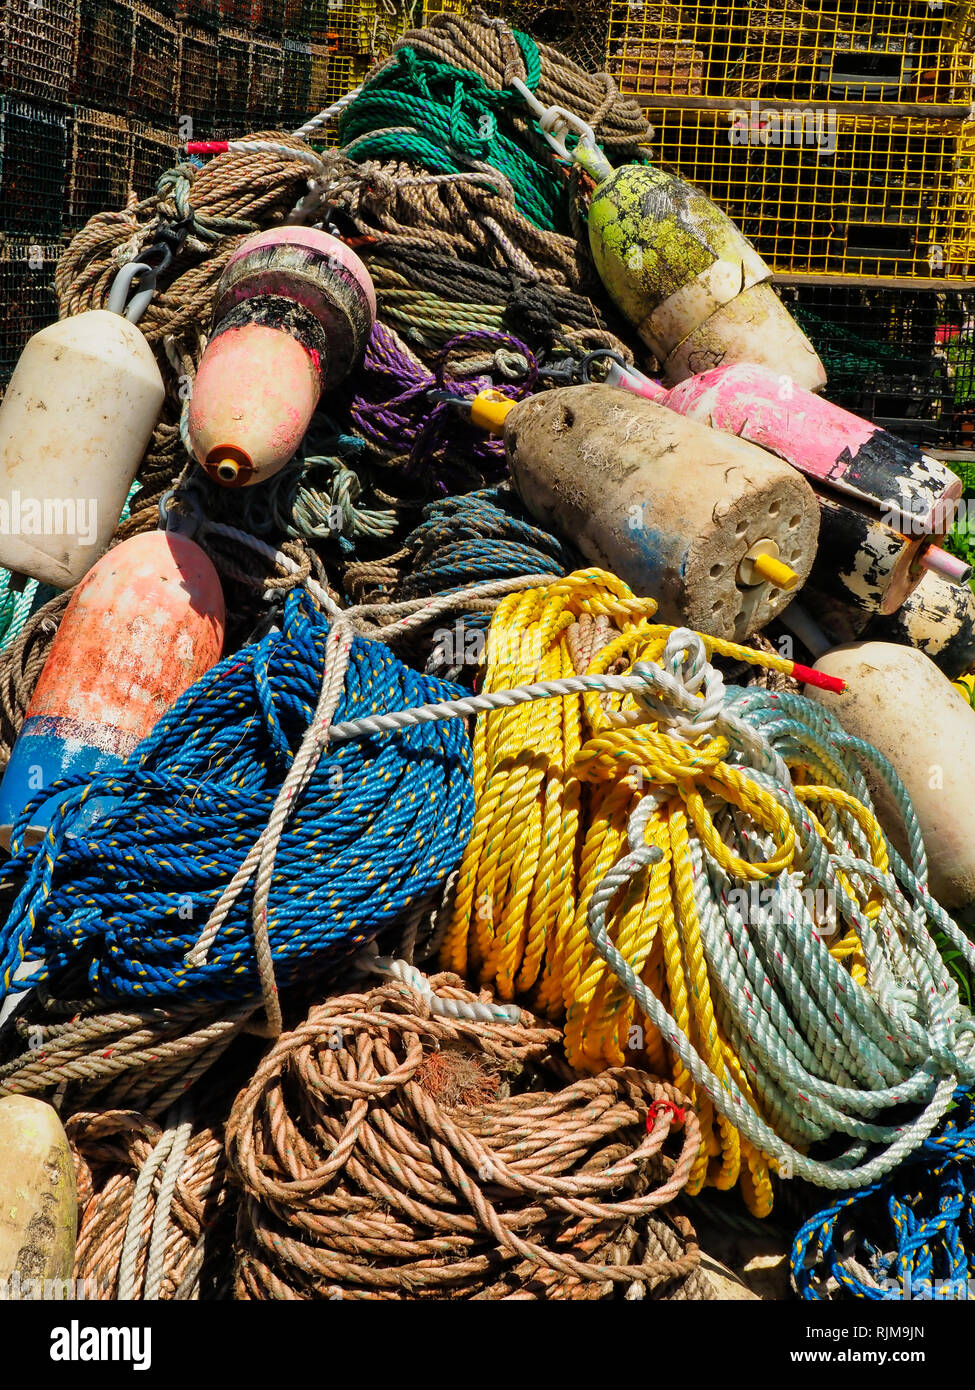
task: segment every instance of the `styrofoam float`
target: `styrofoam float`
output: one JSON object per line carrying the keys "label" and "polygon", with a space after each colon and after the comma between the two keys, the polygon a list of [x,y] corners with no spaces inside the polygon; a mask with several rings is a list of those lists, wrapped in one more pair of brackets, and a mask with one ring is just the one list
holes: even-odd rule
{"label": "styrofoam float", "polygon": [[750,362],[768,365],[812,391],[823,388],[827,376],[812,345],[789,314],[769,282],[771,271],[730,218],[700,191],[677,177],[645,165],[626,165],[598,181],[588,214],[589,241],[594,261],[607,292],[660,361],[663,378],[669,385],[722,364]]}
{"label": "styrofoam float", "polygon": [[619,575],[638,593],[656,598],[662,621],[683,624],[717,636],[740,640],[762,626],[784,606],[809,572],[816,549],[819,515],[816,498],[805,479],[789,465],[747,442],[724,435],[648,401],[599,384],[553,390],[520,402],[495,401],[496,421],[480,420],[483,404],[476,400],[471,420],[503,432],[512,482],[532,515],[570,539],[591,561]]}
{"label": "styrofoam float", "polygon": [[93,310],[45,327],[29,339],[0,403],[0,566],[61,589],[74,585],[104,552],[114,532],[166,394],[158,366],[140,329],[119,314],[105,310]]}
{"label": "styrofoam float", "polygon": [[801,470],[818,493],[822,510],[819,555],[809,578],[812,588],[869,612],[894,613],[930,569],[957,584],[966,580],[970,569],[939,546],[950,526],[964,485],[944,464],[878,427],[804,389],[766,366],[731,363],[678,383],[668,390],[638,371],[612,363],[607,381],[723,432],[750,441]]}
{"label": "styrofoam float", "polygon": [[[803,693],[827,707],[851,735],[873,745],[890,761],[903,781],[921,827],[928,862],[931,891],[947,910],[954,910],[975,902],[975,805],[971,796],[975,777],[975,712],[924,653],[909,647],[880,642],[858,642],[833,649],[817,660],[814,670],[845,680],[848,689],[840,695],[806,685]],[[908,850],[903,825],[892,796],[881,779],[863,764],[881,823],[903,855]]]}
{"label": "styrofoam float", "polygon": [[[56,1111],[47,1103],[31,1096],[11,1095],[0,1097],[0,1282],[8,1299],[44,1297],[43,1280],[67,1280],[72,1275],[77,1228],[77,1199],[73,1159],[67,1137]],[[60,1297],[67,1296],[62,1286]]]}

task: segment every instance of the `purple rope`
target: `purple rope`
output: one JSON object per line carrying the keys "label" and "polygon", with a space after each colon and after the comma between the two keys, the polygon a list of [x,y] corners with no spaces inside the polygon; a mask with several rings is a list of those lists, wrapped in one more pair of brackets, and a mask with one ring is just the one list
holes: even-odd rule
{"label": "purple rope", "polygon": [[[503,443],[468,425],[457,408],[447,403],[430,401],[427,391],[439,388],[469,399],[484,389],[492,387],[514,400],[529,394],[537,379],[538,363],[530,348],[511,335],[485,330],[472,330],[448,340],[435,360],[432,372],[405,356],[386,327],[377,322],[369,339],[350,412],[354,426],[363,437],[386,455],[408,454],[407,473],[422,469],[433,474],[441,491],[451,490],[438,474],[452,471],[451,455],[492,479],[504,475],[506,468]],[[455,380],[448,375],[449,361],[461,347],[475,345],[492,352],[501,348],[522,354],[529,365],[525,381],[495,383],[490,375]]]}

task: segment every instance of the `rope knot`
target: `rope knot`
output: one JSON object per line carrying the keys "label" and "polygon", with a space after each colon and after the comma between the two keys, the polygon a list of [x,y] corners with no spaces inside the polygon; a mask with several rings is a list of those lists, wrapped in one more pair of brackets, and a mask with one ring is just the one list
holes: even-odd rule
{"label": "rope knot", "polygon": [[[694,743],[710,736],[723,706],[725,693],[722,675],[708,661],[703,641],[699,635],[687,629],[678,628],[668,638],[660,665],[650,662],[637,662],[632,670],[647,681],[648,691],[636,698],[655,721],[667,724],[671,735],[688,743]],[[703,684],[704,699],[697,698]]]}

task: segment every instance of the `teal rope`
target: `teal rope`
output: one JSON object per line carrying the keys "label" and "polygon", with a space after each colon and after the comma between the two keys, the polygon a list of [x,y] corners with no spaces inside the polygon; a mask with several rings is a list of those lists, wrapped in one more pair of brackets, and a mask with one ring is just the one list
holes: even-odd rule
{"label": "teal rope", "polygon": [[[461,173],[474,161],[489,163],[511,182],[518,207],[532,222],[546,230],[568,229],[568,203],[565,183],[551,168],[534,160],[501,126],[511,111],[526,115],[517,92],[490,88],[476,74],[422,56],[405,46],[340,116],[339,138],[347,156],[358,161],[396,159],[418,164],[436,174]],[[526,35],[516,34],[530,76],[526,84],[533,88],[540,78],[540,59],[536,45]]]}
{"label": "teal rope", "polygon": [[[787,872],[761,885],[769,897],[749,906],[746,922],[729,895],[733,884],[695,839],[692,843],[695,906],[715,995],[716,1015],[757,1096],[760,1115],[730,1074],[719,1080],[608,937],[605,918],[610,901],[661,856],[645,840],[645,821],[657,805],[652,793],[640,802],[629,827],[630,852],[604,876],[593,895],[588,926],[592,943],[714,1104],[755,1146],[775,1159],[780,1171],[834,1189],[853,1189],[882,1177],[923,1144],[947,1112],[956,1086],[975,1084],[975,1018],[960,998],[957,982],[940,957],[928,923],[944,934],[970,967],[975,963],[975,947],[929,894],[919,825],[902,781],[878,751],[848,735],[822,707],[796,696],[751,690],[730,692],[713,728],[730,739],[735,756],[789,813],[799,845],[796,863],[806,890],[822,890],[843,922],[854,925],[865,956],[871,992],[850,989],[848,971],[829,952],[808,902]],[[833,853],[813,831],[807,811],[794,795],[785,764],[794,760],[868,807],[872,806],[861,764],[868,764],[886,781],[907,831],[910,865],[887,843],[892,875],[882,873],[870,863],[865,835],[852,814],[821,808]],[[748,857],[765,858],[773,847],[769,838],[745,829],[730,812],[723,833]],[[876,927],[842,885],[837,870],[882,896],[884,906]],[[840,1156],[816,1158],[806,1152],[810,1146],[839,1133],[855,1141]]]}

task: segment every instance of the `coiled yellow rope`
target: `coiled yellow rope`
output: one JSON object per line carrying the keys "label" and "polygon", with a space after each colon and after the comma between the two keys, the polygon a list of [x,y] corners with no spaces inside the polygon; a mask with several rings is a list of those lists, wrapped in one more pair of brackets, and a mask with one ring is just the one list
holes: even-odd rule
{"label": "coiled yellow rope", "polygon": [[[787,810],[748,770],[725,761],[730,745],[723,736],[706,736],[690,744],[650,717],[633,696],[595,693],[539,701],[479,716],[474,739],[475,821],[459,872],[452,917],[443,946],[444,966],[493,985],[501,997],[527,996],[535,1010],[565,1021],[566,1048],[571,1065],[590,1072],[636,1060],[692,1097],[701,1120],[702,1144],[687,1190],[693,1194],[706,1183],[727,1189],[739,1182],[749,1209],[762,1216],[771,1209],[770,1160],[715,1106],[591,943],[588,921],[591,897],[605,874],[626,854],[628,820],[649,787],[659,802],[647,822],[646,842],[660,850],[661,861],[632,879],[605,915],[609,937],[726,1089],[730,1083],[781,1133],[736,1050],[719,1026],[694,891],[696,845],[735,883],[756,884],[800,868],[795,831]],[[490,626],[483,691],[581,674],[626,672],[640,661],[659,662],[673,628],[653,623],[654,601],[635,598],[622,580],[590,569],[502,600]],[[794,792],[808,812],[809,825],[831,853],[840,821],[839,849],[852,842],[883,875],[889,872],[885,841],[871,810],[836,786],[811,785],[802,767],[790,763]],[[859,987],[866,981],[860,938],[846,920],[829,951]],[[705,649],[776,669],[789,669],[789,662],[705,636]],[[844,889],[873,922],[882,908],[879,895],[836,868]]]}

